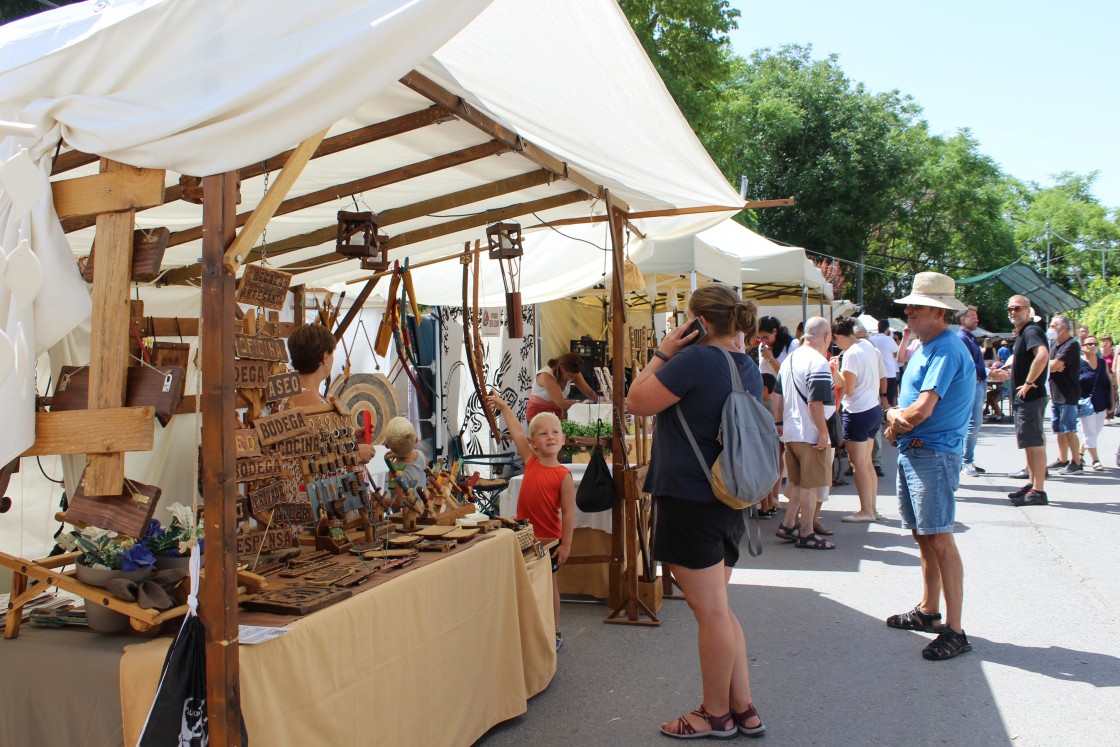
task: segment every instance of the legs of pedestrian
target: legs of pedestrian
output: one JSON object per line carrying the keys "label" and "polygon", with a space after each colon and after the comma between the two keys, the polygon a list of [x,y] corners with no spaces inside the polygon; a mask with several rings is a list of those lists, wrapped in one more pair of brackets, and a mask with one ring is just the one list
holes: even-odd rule
{"label": "legs of pedestrian", "polygon": [[1105,411],[1100,411],[1080,418],[1081,425],[1084,432],[1084,439],[1085,449],[1089,454],[1093,471],[1104,471],[1103,465],[1101,465],[1097,449],[1098,438],[1104,423]]}
{"label": "legs of pedestrian", "polygon": [[854,475],[860,503],[860,508],[858,512],[844,518],[845,521],[873,521],[877,519],[876,500],[878,484],[878,478],[873,468],[872,461],[872,454],[873,440],[847,442],[848,454],[854,469]]}
{"label": "legs of pedestrian", "polygon": [[974,464],[975,447],[978,439],[979,430],[983,420],[983,412],[987,391],[987,382],[982,380],[977,382],[974,400],[967,433],[963,460],[965,473],[970,476],[977,476],[984,473],[983,469]]}

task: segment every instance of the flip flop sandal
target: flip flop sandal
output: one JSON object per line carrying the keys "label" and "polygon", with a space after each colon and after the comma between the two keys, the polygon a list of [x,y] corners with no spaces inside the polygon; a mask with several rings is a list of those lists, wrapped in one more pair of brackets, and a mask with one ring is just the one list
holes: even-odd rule
{"label": "flip flop sandal", "polygon": [[[762,723],[755,707],[752,702],[744,712],[736,712],[732,709],[732,716],[740,734],[753,738],[757,738],[763,736],[766,728]],[[759,717],[759,725],[752,727],[748,727],[745,723],[756,717]]]}
{"label": "flip flop sandal", "polygon": [[890,616],[886,621],[887,626],[891,628],[931,633],[941,633],[945,628],[937,623],[943,618],[940,613],[927,614],[922,611],[919,604],[912,610],[908,612]]}
{"label": "flip flop sandal", "polygon": [[819,550],[831,550],[835,549],[836,545],[822,539],[814,533],[798,538],[797,543],[797,548]]}
{"label": "flip flop sandal", "polygon": [[673,730],[666,729],[664,725],[660,727],[661,734],[678,739],[711,738],[729,738],[737,735],[738,727],[730,711],[722,716],[714,716],[702,705],[690,713],[706,721],[710,730],[698,732],[687,719],[687,715],[683,715],[676,720]]}
{"label": "flip flop sandal", "polygon": [[783,524],[780,523],[774,535],[781,540],[787,542],[796,542],[799,536],[799,523],[794,525],[793,527],[787,527]]}

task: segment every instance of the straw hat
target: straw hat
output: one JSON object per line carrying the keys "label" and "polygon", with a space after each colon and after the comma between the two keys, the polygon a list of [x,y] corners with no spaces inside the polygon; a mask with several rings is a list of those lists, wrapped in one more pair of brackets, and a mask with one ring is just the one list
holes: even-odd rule
{"label": "straw hat", "polygon": [[955,297],[955,281],[949,276],[935,272],[920,272],[915,275],[911,294],[894,302],[898,304],[905,305],[930,306],[955,311],[964,311],[968,307]]}

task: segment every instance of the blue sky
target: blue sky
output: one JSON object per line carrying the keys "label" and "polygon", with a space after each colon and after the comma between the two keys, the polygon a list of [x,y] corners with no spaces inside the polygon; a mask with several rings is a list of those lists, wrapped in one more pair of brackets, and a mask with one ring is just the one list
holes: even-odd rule
{"label": "blue sky", "polygon": [[981,150],[1017,178],[1048,184],[1051,173],[1100,171],[1094,194],[1107,207],[1120,208],[1120,148],[1116,143],[1120,121],[1120,2],[1069,0],[1063,3],[995,0],[942,0],[936,4],[863,0],[841,3],[818,0],[730,0],[743,13],[731,38],[735,53],[745,57],[757,49],[793,43],[812,44],[815,59],[835,52],[846,75],[875,91],[898,90],[915,98],[934,132],[948,134],[967,126],[979,140]]}

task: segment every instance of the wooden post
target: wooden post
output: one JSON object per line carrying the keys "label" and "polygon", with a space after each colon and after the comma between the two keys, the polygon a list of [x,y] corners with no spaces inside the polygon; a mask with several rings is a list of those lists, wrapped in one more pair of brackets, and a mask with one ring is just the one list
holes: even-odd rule
{"label": "wooden post", "polygon": [[205,510],[205,575],[200,596],[200,616],[206,630],[207,703],[211,744],[240,747],[238,623],[235,541],[236,521],[235,501],[236,495],[234,434],[226,423],[235,409],[235,391],[232,385],[235,306],[234,298],[235,278],[223,265],[224,253],[235,237],[235,198],[236,171],[204,177],[201,351],[202,355],[202,487]]}

